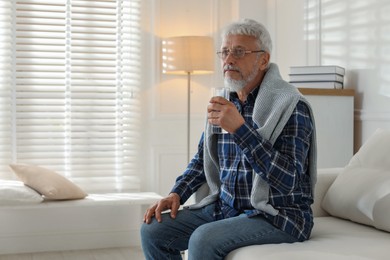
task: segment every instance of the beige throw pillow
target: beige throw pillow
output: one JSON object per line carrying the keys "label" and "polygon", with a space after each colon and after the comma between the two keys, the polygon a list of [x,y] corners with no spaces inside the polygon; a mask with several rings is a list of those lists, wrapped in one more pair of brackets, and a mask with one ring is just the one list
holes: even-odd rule
{"label": "beige throw pillow", "polygon": [[10,167],[23,183],[43,195],[46,200],[58,200],[79,199],[84,199],[87,195],[82,189],[69,180],[63,176],[49,169],[34,165],[15,164],[11,164]]}
{"label": "beige throw pillow", "polygon": [[390,231],[389,211],[390,205],[390,162],[389,158],[390,150],[390,130],[378,129],[366,142],[353,157],[350,162],[338,176],[327,192],[322,202],[322,207],[331,215],[339,217],[375,227],[383,230]]}

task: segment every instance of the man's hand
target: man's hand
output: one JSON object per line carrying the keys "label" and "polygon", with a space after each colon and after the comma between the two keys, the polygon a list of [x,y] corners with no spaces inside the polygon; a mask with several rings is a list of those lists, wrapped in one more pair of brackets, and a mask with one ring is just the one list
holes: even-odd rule
{"label": "man's hand", "polygon": [[207,108],[208,114],[208,121],[210,124],[219,126],[228,132],[233,133],[246,122],[233,103],[222,97],[216,96],[212,97]]}
{"label": "man's hand", "polygon": [[151,223],[151,220],[153,216],[155,217],[158,222],[162,222],[161,214],[162,212],[167,210],[171,210],[170,216],[174,219],[176,217],[178,210],[180,206],[180,198],[178,194],[176,193],[172,193],[166,197],[158,201],[148,209],[144,215],[143,221],[148,224]]}

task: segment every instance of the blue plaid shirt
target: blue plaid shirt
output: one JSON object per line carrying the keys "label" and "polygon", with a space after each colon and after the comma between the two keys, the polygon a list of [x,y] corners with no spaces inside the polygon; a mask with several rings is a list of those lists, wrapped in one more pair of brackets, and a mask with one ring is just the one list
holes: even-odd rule
{"label": "blue plaid shirt", "polygon": [[[252,119],[253,107],[259,88],[256,88],[248,97],[244,103],[240,102],[236,93],[231,94],[230,101],[234,103],[245,120],[245,124],[240,127],[234,134],[220,134],[218,138],[218,152],[220,168],[221,191],[215,211],[215,220],[236,216],[242,213],[252,216],[261,214],[276,226],[302,241],[308,239],[313,225],[313,218],[310,206],[313,202],[312,191],[309,177],[307,173],[308,165],[308,157],[310,146],[310,137],[314,128],[310,116],[309,110],[303,102],[299,102],[279,137],[273,145],[259,135],[256,131],[257,126]],[[203,169],[203,134],[198,146],[198,151],[183,174],[178,177],[172,191],[179,194],[182,204],[206,181]],[[269,203],[279,211],[278,215],[273,216],[261,211],[254,209],[250,202],[250,198],[252,186],[253,170],[267,180],[270,186]]]}

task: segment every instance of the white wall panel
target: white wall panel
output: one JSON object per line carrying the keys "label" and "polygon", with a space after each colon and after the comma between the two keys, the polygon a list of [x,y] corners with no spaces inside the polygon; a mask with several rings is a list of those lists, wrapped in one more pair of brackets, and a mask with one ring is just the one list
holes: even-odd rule
{"label": "white wall panel", "polygon": [[269,11],[268,27],[271,31],[271,34],[273,38],[274,48],[272,61],[276,62],[279,66],[282,77],[288,81],[288,70],[290,66],[311,65],[317,65],[319,62],[319,25],[318,16],[319,8],[316,0],[295,0],[291,1],[281,0],[273,1],[269,4],[270,13]]}
{"label": "white wall panel", "polygon": [[[231,1],[206,0],[192,1],[161,0],[159,1],[148,1],[150,16],[154,23],[149,28],[152,40],[150,42],[152,53],[156,56],[145,61],[145,69],[151,76],[150,81],[146,81],[145,91],[143,92],[144,108],[144,135],[145,142],[143,148],[144,157],[143,170],[145,172],[142,185],[145,190],[152,190],[166,194],[171,188],[177,176],[183,172],[187,163],[187,149],[186,145],[187,139],[187,76],[165,75],[161,73],[161,50],[161,40],[166,37],[192,35],[203,35],[215,37],[215,49],[219,48],[219,29],[231,20]],[[219,61],[215,55],[215,73],[210,75],[191,75],[191,89],[190,96],[191,102],[190,143],[191,156],[195,154],[199,138],[203,129],[210,92],[210,88],[222,83],[221,72],[219,68]]]}
{"label": "white wall panel", "polygon": [[168,146],[153,147],[153,164],[155,167],[154,173],[155,175],[157,187],[155,188],[158,193],[164,196],[168,195],[175,182],[177,176],[183,173],[186,166],[186,146],[170,146],[166,145]]}

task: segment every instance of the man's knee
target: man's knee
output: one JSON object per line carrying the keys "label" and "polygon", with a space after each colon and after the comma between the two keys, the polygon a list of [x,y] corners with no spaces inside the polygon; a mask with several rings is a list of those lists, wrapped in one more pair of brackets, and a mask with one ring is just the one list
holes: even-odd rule
{"label": "man's knee", "polygon": [[152,233],[151,229],[154,229],[150,226],[153,224],[149,224],[143,223],[141,226],[140,232],[141,238],[145,238],[149,237]]}
{"label": "man's knee", "polygon": [[149,224],[143,223],[141,226],[140,230],[140,234],[142,239],[147,239],[155,237],[158,237],[160,232],[162,232],[161,229],[162,225],[158,225],[161,224],[154,220]]}
{"label": "man's knee", "polygon": [[188,246],[188,253],[190,259],[223,259],[224,255],[220,250],[218,238],[211,232],[209,227],[208,229],[206,224],[197,228],[193,233],[190,238]]}
{"label": "man's knee", "polygon": [[197,228],[192,234],[189,241],[189,246],[190,250],[191,248],[195,250],[206,250],[209,248],[214,248],[216,242],[211,233],[210,235],[210,230],[206,227],[204,227],[208,225],[204,225]]}

